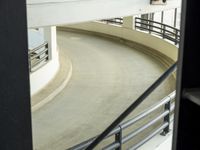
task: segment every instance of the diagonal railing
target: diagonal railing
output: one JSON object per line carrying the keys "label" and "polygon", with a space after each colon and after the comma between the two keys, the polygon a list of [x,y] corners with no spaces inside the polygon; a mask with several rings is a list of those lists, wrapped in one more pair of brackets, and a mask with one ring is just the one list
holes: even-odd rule
{"label": "diagonal railing", "polygon": [[[170,117],[170,114],[173,110],[175,105],[171,106],[171,102],[175,97],[175,92],[171,93],[170,95],[166,97],[157,104],[156,104],[134,118],[124,123],[120,124],[123,120],[139,106],[152,92],[176,70],[177,64],[178,63],[175,63],[154,82],[139,98],[135,101],[109,126],[99,135],[88,140],[69,149],[72,150],[92,150],[102,141],[106,138],[111,137],[109,136],[115,135],[115,142],[112,143],[103,148],[103,150],[121,150],[122,145],[144,130],[163,118],[164,118],[164,122],[161,127],[157,129],[151,134],[137,144],[133,146],[129,149],[135,149],[137,148],[150,139],[155,135],[161,131],[163,130],[163,134],[165,134],[169,132]],[[150,122],[143,126],[130,133],[124,137],[122,137],[122,130],[127,128],[156,110],[163,105],[164,105],[165,111],[154,119],[150,121]]]}

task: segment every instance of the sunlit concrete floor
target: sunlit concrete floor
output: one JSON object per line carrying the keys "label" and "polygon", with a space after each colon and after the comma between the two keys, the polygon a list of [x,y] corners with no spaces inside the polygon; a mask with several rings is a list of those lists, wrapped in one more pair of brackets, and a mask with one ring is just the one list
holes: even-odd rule
{"label": "sunlit concrete floor", "polygon": [[[32,123],[34,147],[35,150],[64,150],[87,139],[100,133],[104,129],[143,92],[150,85],[164,72],[165,68],[154,59],[134,49],[113,40],[96,36],[85,34],[62,31],[57,32],[59,48],[67,58],[70,57],[73,67],[73,71],[71,79],[68,84],[61,93],[56,96],[53,100],[32,114]],[[167,81],[150,96],[132,115],[133,116],[140,112],[166,95],[173,91],[174,85],[172,85],[173,79]]]}

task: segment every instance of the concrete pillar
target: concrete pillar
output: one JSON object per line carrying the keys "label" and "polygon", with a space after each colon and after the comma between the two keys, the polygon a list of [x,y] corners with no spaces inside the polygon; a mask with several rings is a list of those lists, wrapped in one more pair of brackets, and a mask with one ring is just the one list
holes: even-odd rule
{"label": "concrete pillar", "polygon": [[56,28],[57,27],[45,27],[40,29],[39,30],[39,31],[42,35],[44,37],[44,41],[47,41],[48,43],[48,49],[49,59],[48,63],[43,66],[36,71],[31,73],[30,77],[31,85],[31,95],[33,95],[40,91],[43,88],[51,81],[58,71],[59,69],[60,64],[59,63],[59,54],[57,49]]}
{"label": "concrete pillar", "polygon": [[129,16],[127,17],[123,17],[123,26],[124,28],[135,29],[135,17],[133,16]]}
{"label": "concrete pillar", "polygon": [[58,54],[57,49],[57,44],[56,40],[57,42],[56,31],[56,27],[54,26],[50,27],[44,27],[43,30],[44,39],[48,42],[49,54],[49,58],[51,59],[55,59],[53,58],[57,57],[57,52]]}

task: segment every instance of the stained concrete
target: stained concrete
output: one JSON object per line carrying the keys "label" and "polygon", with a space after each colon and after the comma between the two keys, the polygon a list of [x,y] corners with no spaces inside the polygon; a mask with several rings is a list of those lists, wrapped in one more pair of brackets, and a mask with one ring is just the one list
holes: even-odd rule
{"label": "stained concrete", "polygon": [[[154,59],[134,49],[115,41],[100,37],[83,34],[60,31],[58,33],[58,44],[63,54],[71,58],[73,69],[72,77],[68,84],[60,94],[56,96],[53,100],[32,114],[33,133],[34,149],[39,150],[63,150],[81,142],[99,133],[104,129],[148,87],[154,81],[166,70]],[[159,88],[138,108],[133,112],[132,116],[135,115],[162,98],[164,96],[172,91],[174,86],[172,85],[173,79],[167,81]]]}

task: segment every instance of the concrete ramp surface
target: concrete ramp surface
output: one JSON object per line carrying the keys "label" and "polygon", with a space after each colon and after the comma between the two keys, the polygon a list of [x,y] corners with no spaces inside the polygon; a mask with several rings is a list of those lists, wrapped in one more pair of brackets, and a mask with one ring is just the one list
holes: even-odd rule
{"label": "concrete ramp surface", "polygon": [[[56,96],[53,100],[32,114],[33,124],[33,132],[34,150],[63,150],[70,147],[98,134],[102,131],[146,89],[150,85],[166,70],[155,60],[151,57],[139,51],[122,44],[118,41],[114,41],[110,39],[86,34],[75,33],[63,31],[58,31],[58,45],[60,50],[71,59],[73,67],[73,71],[71,79],[68,84],[61,93]],[[148,98],[131,116],[135,115],[162,98],[173,90],[172,79],[169,79]]]}

